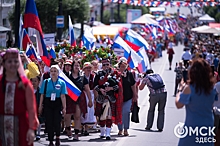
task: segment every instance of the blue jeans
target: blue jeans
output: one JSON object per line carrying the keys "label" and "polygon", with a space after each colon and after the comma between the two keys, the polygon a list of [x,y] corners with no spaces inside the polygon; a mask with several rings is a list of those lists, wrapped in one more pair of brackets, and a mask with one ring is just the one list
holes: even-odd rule
{"label": "blue jeans", "polygon": [[123,129],[125,130],[129,129],[130,123],[130,114],[131,110],[130,112],[132,101],[132,99],[129,100],[123,103],[122,112],[122,124],[118,124],[118,128],[121,132]]}

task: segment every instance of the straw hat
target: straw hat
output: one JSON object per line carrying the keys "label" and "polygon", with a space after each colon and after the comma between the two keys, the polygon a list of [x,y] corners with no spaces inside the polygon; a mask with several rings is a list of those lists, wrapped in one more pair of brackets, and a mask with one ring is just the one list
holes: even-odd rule
{"label": "straw hat", "polygon": [[88,67],[92,67],[91,68],[93,67],[91,63],[89,62],[85,62],[83,65],[83,70]]}

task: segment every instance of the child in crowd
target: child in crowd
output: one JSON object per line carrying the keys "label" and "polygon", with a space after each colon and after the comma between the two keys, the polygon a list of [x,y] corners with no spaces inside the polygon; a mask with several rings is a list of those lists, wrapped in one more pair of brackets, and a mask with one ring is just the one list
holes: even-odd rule
{"label": "child in crowd", "polygon": [[[41,94],[39,93],[40,89],[39,90],[40,77],[38,76],[34,78],[32,78],[30,79],[32,83],[33,86],[36,99],[37,107],[36,105],[37,109],[39,107],[40,97]],[[42,117],[38,117],[38,119],[40,123],[39,127],[37,128],[36,135],[36,141],[40,140],[40,137],[41,125],[43,121]]]}

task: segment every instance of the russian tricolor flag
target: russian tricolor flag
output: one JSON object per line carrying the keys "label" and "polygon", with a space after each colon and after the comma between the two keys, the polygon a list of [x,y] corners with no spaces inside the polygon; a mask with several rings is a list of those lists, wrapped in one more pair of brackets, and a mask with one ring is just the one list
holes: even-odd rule
{"label": "russian tricolor flag", "polygon": [[[144,47],[147,51],[149,49],[149,45],[145,39],[137,33],[134,31],[130,29],[129,29],[125,37],[126,43],[128,41],[133,44],[139,47],[139,48]],[[135,51],[137,51],[136,48]]]}
{"label": "russian tricolor flag", "polygon": [[50,66],[50,58],[48,53],[46,47],[45,43],[43,39],[43,34],[37,10],[34,0],[27,0],[26,5],[24,17],[24,28],[26,28],[30,27],[35,29],[39,32],[36,33],[37,37],[37,49],[39,54],[44,62],[47,66]]}
{"label": "russian tricolor flag", "polygon": [[50,58],[56,59],[56,55],[53,44],[52,47],[50,49]]}
{"label": "russian tricolor flag", "polygon": [[128,65],[129,63],[130,68],[133,68],[131,69],[138,67],[139,64],[141,63],[142,59],[127,43],[119,36],[119,38],[118,36],[114,42],[113,47],[113,48],[117,48],[125,50],[124,51],[124,56],[128,61]]}
{"label": "russian tricolor flag", "polygon": [[66,89],[67,87],[68,94],[71,98],[72,100],[77,101],[77,100],[81,93],[81,89],[80,91],[73,82],[59,69],[59,75],[58,77],[63,80],[66,84]]}
{"label": "russian tricolor flag", "polygon": [[21,41],[22,45],[20,49],[25,50],[26,50],[28,44],[32,44],[32,43],[25,29],[23,29],[22,36],[22,40]]}
{"label": "russian tricolor flag", "polygon": [[31,60],[35,59],[38,60],[36,51],[35,50],[34,46],[28,44],[27,46],[26,53],[27,57],[31,59]]}
{"label": "russian tricolor flag", "polygon": [[69,17],[69,41],[71,46],[75,47],[76,45],[76,40],[74,36],[73,24],[72,23],[70,15]]}
{"label": "russian tricolor flag", "polygon": [[83,45],[89,50],[93,49],[95,46],[96,39],[90,30],[86,30],[84,33],[83,38],[82,36]]}
{"label": "russian tricolor flag", "polygon": [[186,16],[180,14],[179,16],[179,20],[184,21],[184,23],[187,19]]}

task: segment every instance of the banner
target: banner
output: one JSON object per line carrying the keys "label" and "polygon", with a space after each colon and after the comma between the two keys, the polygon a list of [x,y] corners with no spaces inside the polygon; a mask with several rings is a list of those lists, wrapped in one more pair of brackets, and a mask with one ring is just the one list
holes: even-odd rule
{"label": "banner", "polygon": [[51,34],[44,34],[44,41],[46,45],[46,46],[50,46],[54,45],[55,41],[55,34],[53,33],[49,33]]}
{"label": "banner", "polygon": [[138,18],[142,15],[142,13],[141,9],[128,9],[127,12],[127,23],[129,23],[134,20]]}

